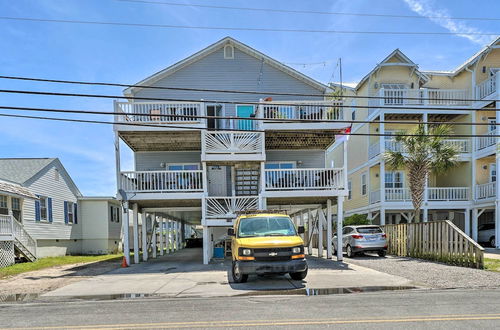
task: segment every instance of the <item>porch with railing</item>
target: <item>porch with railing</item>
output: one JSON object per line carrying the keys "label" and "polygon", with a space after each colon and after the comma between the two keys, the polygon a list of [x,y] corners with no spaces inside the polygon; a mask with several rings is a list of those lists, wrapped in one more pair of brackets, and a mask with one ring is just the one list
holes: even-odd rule
{"label": "porch with railing", "polygon": [[[469,187],[427,187],[427,201],[433,202],[444,201],[468,201],[470,198]],[[411,193],[409,188],[385,188],[384,192],[385,194],[385,202],[412,202]],[[370,191],[370,203],[376,203],[381,201],[381,189]]]}
{"label": "porch with railing", "polygon": [[196,192],[203,192],[203,187],[202,170],[172,170],[168,171],[127,171],[121,172],[121,189],[127,192],[144,193],[156,192],[163,193]]}
{"label": "porch with railing", "polygon": [[498,131],[496,129],[485,134],[487,136],[484,136],[476,138],[476,145],[475,143],[476,150],[481,150],[487,148],[496,144],[497,137],[495,137]]}
{"label": "porch with railing", "polygon": [[341,189],[344,187],[344,173],[342,168],[296,168],[292,169],[265,169],[265,190],[269,191],[286,190],[318,190]]}
{"label": "porch with railing", "polygon": [[265,159],[265,140],[263,132],[253,132],[215,131],[202,131],[202,159],[207,160],[230,160],[234,157],[234,160],[261,160]]}
{"label": "porch with railing", "polygon": [[274,101],[262,103],[259,107],[257,116],[260,118],[269,119],[298,119],[324,121],[333,121],[343,119],[343,108],[339,106],[342,105],[342,101],[321,101],[308,100],[304,101]]}
{"label": "porch with railing", "polygon": [[[471,145],[470,140],[466,139],[444,139],[443,142],[446,145],[452,146],[460,153],[471,153]],[[390,138],[391,139],[385,139],[384,144],[385,150],[389,151],[402,152],[406,152],[405,148],[404,148],[400,142],[398,142],[394,139]],[[380,142],[376,142],[369,145],[368,151],[369,159],[373,158],[380,154]]]}
{"label": "porch with railing", "polygon": [[243,211],[249,209],[258,209],[259,198],[255,196],[233,196],[231,197],[205,197],[205,211],[204,209],[205,218],[210,219],[232,219],[236,218],[236,213],[239,211]]}
{"label": "porch with railing", "polygon": [[471,91],[467,89],[395,89],[389,89],[381,88],[377,94],[371,95],[377,97],[369,101],[369,106],[423,106],[441,106],[445,107],[458,106],[469,106],[471,103]]}
{"label": "porch with railing", "polygon": [[163,102],[159,101],[155,102],[116,102],[115,103],[116,122],[131,122],[157,124],[166,124],[170,123],[175,124],[190,124],[203,123],[204,125],[205,120],[199,117],[205,115],[204,104],[200,102]]}
{"label": "porch with railing", "polygon": [[5,254],[14,253],[14,248],[18,250],[28,261],[36,261],[37,251],[37,244],[35,239],[29,235],[21,223],[20,223],[11,215],[0,215],[0,242],[4,243],[15,244],[11,251],[5,250],[0,252],[0,267],[3,267],[13,263],[14,255],[3,255]]}
{"label": "porch with railing", "polygon": [[493,198],[496,196],[496,182],[490,182],[488,183],[475,185],[475,199],[477,200]]}
{"label": "porch with railing", "polygon": [[500,76],[498,72],[493,75],[492,76],[476,85],[475,90],[475,98],[481,100],[493,94],[497,91],[497,86],[498,80]]}

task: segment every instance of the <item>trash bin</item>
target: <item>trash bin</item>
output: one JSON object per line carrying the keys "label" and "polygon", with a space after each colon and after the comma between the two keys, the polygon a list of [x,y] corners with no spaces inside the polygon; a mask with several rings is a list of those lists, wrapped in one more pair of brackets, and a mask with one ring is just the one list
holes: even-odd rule
{"label": "trash bin", "polygon": [[213,256],[214,258],[223,259],[224,257],[224,248],[222,247],[214,247],[214,251]]}

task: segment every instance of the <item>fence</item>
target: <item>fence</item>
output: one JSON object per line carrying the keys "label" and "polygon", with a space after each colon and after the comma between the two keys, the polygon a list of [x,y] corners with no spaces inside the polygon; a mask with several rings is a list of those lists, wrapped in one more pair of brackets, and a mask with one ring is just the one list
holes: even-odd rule
{"label": "fence", "polygon": [[388,242],[388,253],[393,255],[411,257],[443,262],[449,264],[465,267],[480,268],[484,268],[484,261],[483,257],[484,249],[448,220],[443,221],[416,223],[389,225],[384,226]]}

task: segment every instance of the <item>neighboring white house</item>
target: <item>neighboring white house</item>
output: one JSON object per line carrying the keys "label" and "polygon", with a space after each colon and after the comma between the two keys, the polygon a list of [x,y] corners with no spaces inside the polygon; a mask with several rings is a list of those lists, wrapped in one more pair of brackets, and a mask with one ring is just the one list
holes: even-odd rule
{"label": "neighboring white house", "polygon": [[[42,257],[55,256],[70,254],[104,254],[116,252],[120,249],[121,230],[120,223],[120,203],[111,197],[83,197],[81,193],[58,158],[5,158],[0,160],[0,180],[4,180],[10,191],[24,191],[23,200],[18,196],[0,192],[0,214],[4,215],[0,222],[0,242],[15,241],[24,238],[29,239],[30,247],[22,246],[30,251],[24,251],[16,245],[16,255],[24,257],[29,260]],[[10,256],[3,256],[0,252],[0,258],[12,260]],[[7,250],[12,251],[11,246],[5,242]]]}

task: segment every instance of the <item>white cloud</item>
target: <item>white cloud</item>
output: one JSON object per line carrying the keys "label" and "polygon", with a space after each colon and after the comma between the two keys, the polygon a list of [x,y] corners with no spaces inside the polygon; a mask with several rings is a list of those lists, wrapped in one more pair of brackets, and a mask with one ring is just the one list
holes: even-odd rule
{"label": "white cloud", "polygon": [[450,19],[451,15],[447,9],[436,7],[433,0],[403,0],[410,8],[413,11],[422,16],[427,17],[433,22],[453,33],[460,37],[465,38],[472,42],[482,45],[489,43],[494,38],[491,36],[476,35],[464,34],[465,33],[485,33],[482,30],[468,25],[462,21]]}

